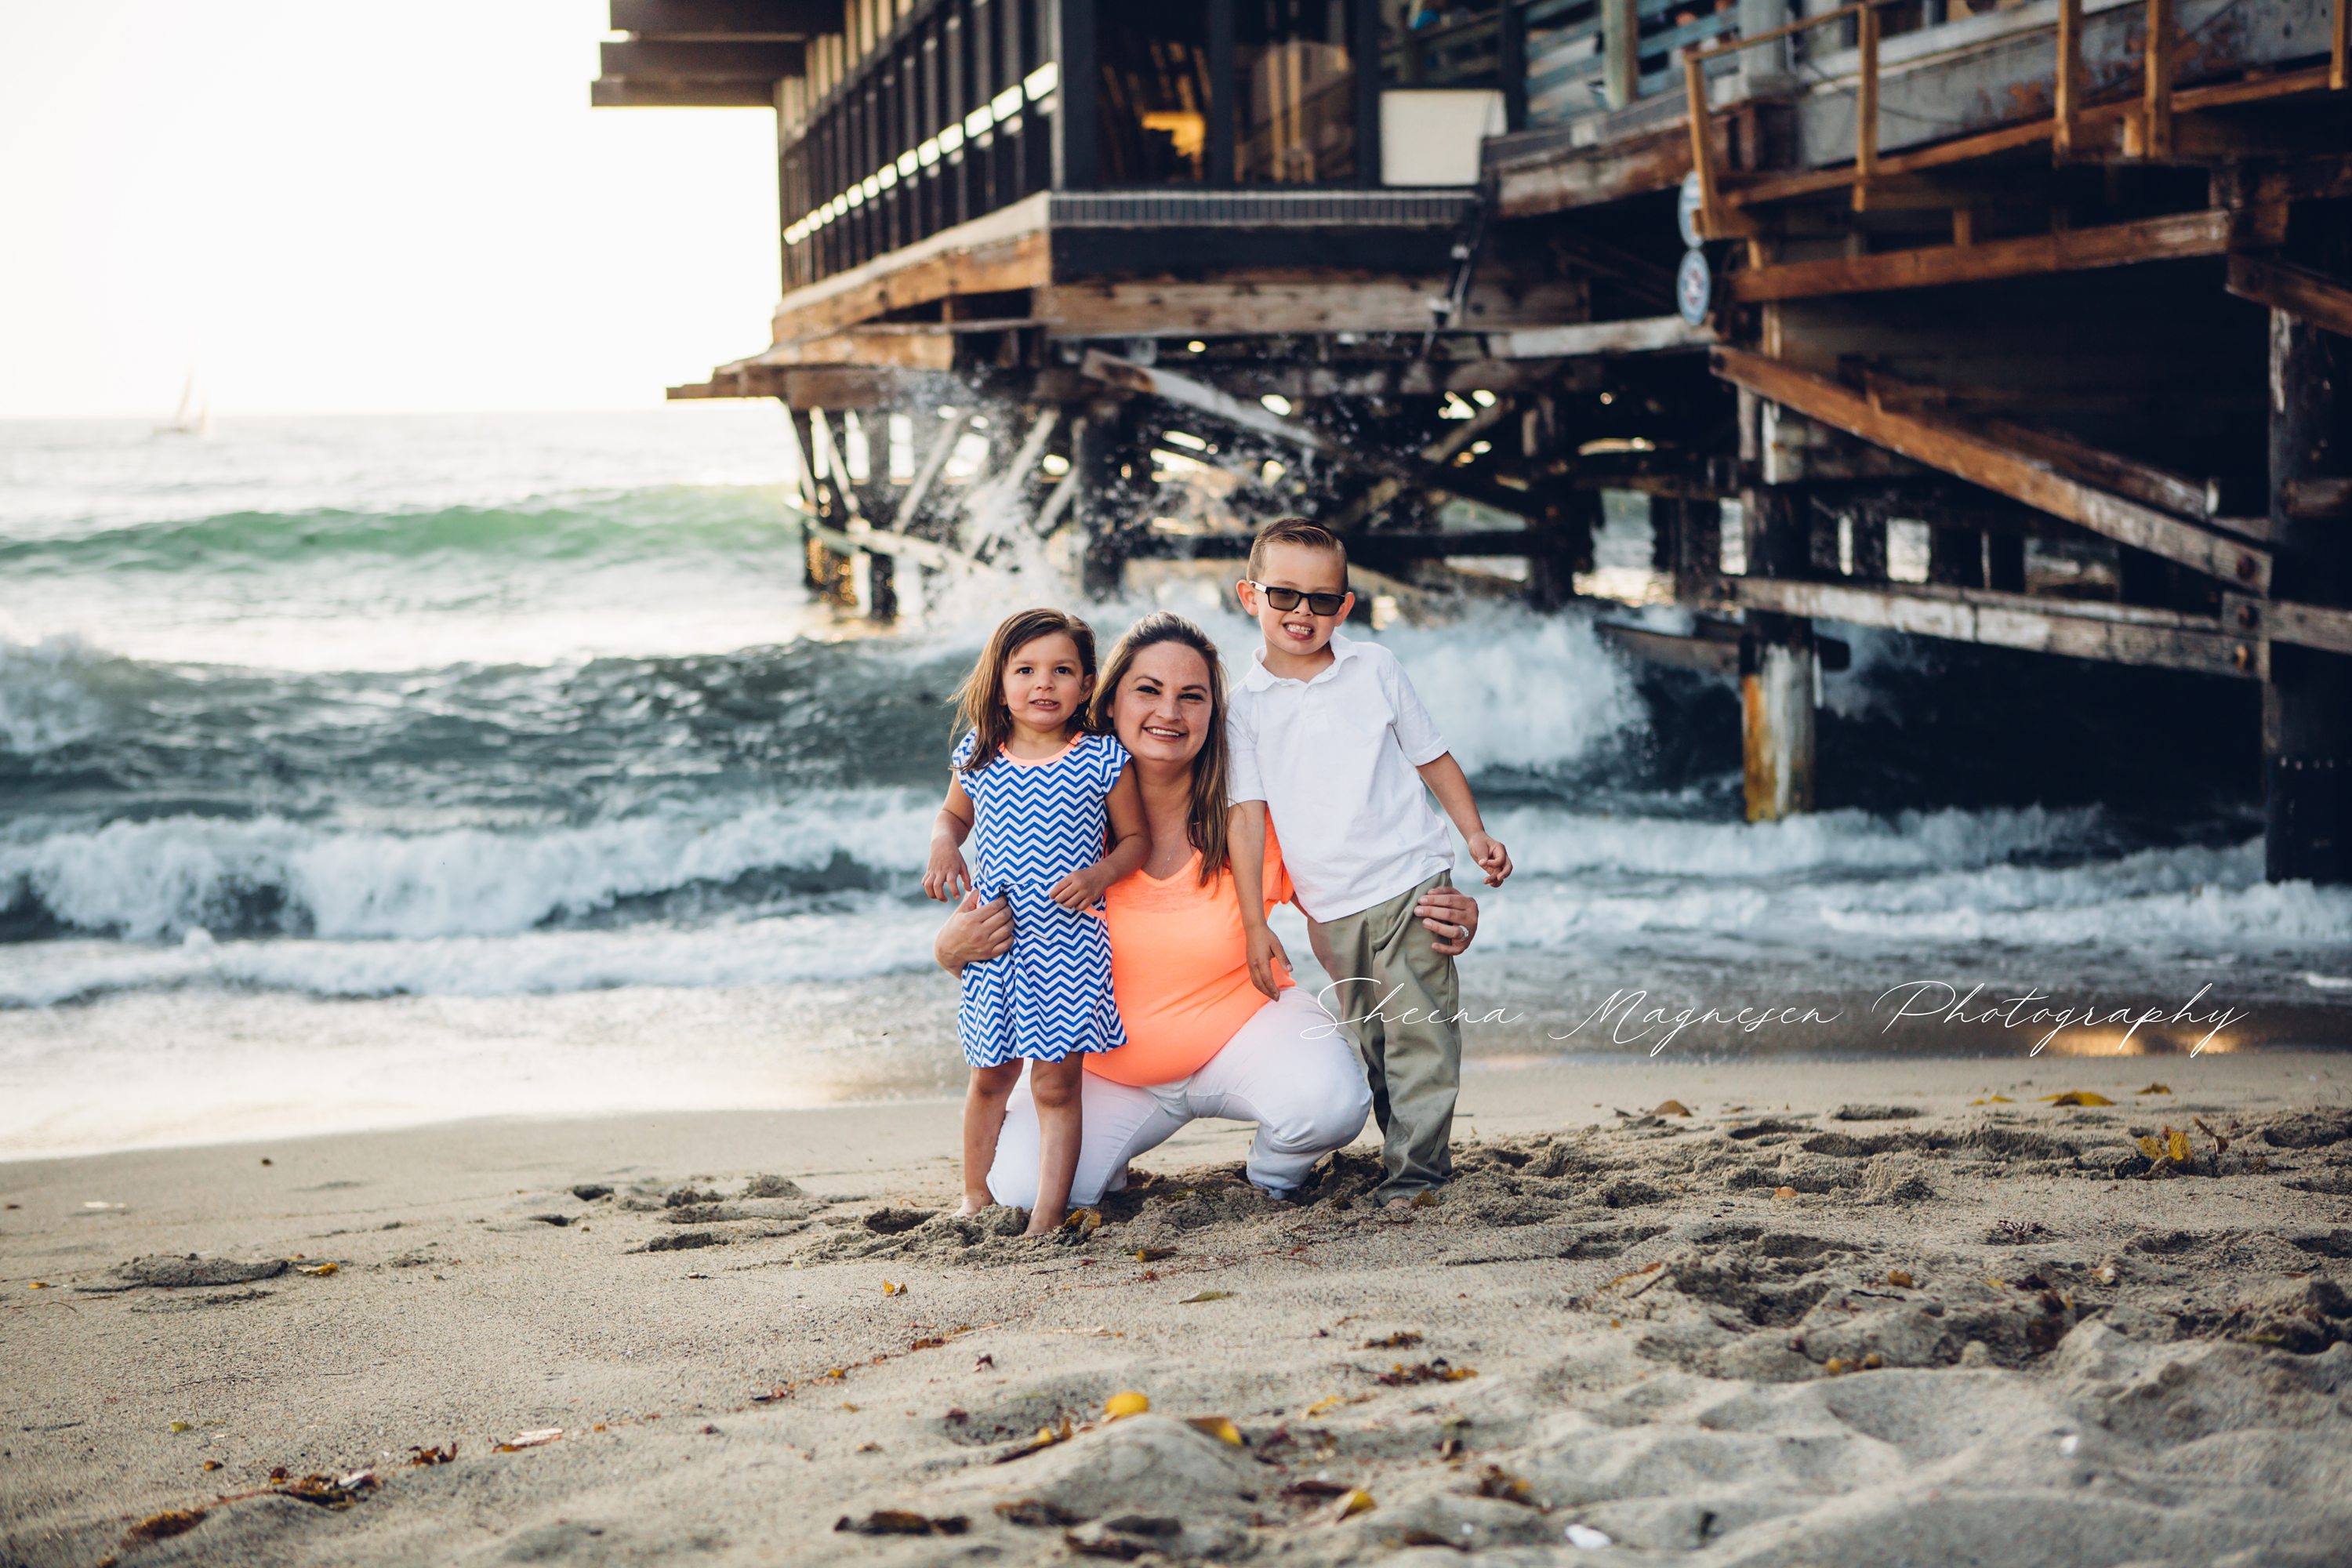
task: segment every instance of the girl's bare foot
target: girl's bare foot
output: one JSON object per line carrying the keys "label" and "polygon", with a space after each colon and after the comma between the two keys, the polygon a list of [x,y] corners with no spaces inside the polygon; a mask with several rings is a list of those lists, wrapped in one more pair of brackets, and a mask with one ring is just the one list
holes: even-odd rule
{"label": "girl's bare foot", "polygon": [[1027,1226],[1024,1233],[1027,1236],[1038,1236],[1048,1235],[1058,1229],[1066,1216],[1060,1214],[1048,1214],[1042,1209],[1033,1211]]}
{"label": "girl's bare foot", "polygon": [[959,1217],[973,1217],[992,1205],[992,1197],[985,1193],[979,1194],[966,1194],[958,1213]]}

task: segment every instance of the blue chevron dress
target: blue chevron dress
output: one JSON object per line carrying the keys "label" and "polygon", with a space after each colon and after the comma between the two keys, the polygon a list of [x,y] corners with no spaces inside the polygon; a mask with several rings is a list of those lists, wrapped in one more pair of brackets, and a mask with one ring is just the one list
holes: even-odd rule
{"label": "blue chevron dress", "polygon": [[[1003,753],[982,768],[958,773],[976,812],[970,841],[975,888],[983,902],[1001,895],[1009,900],[1014,921],[1013,945],[997,957],[963,968],[958,1028],[968,1061],[975,1067],[997,1066],[1017,1058],[1058,1062],[1075,1052],[1111,1050],[1127,1042],[1112,994],[1109,941],[1099,910],[1073,913],[1051,900],[1048,890],[1066,876],[1101,859],[1107,849],[1108,799],[1129,757],[1117,739],[1089,733],[1051,760],[1025,763]],[[954,751],[952,762],[960,771],[970,757],[974,737],[967,734]]]}

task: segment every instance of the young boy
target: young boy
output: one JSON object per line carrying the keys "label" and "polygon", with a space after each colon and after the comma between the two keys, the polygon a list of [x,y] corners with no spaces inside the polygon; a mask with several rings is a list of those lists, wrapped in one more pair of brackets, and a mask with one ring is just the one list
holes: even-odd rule
{"label": "young boy", "polygon": [[1352,608],[1343,543],[1332,532],[1305,519],[1285,518],[1259,531],[1237,592],[1265,639],[1229,700],[1231,856],[1254,978],[1261,990],[1276,994],[1273,960],[1289,961],[1265,921],[1260,884],[1266,818],[1271,814],[1300,904],[1315,925],[1318,949],[1335,982],[1334,1002],[1353,1022],[1384,1141],[1384,1178],[1376,1198],[1396,1207],[1450,1177],[1450,1132],[1459,1079],[1458,987],[1453,959],[1437,953],[1413,911],[1420,897],[1451,879],[1453,844],[1422,787],[1434,793],[1493,887],[1513,869],[1505,847],[1486,833],[1469,785],[1394,656],[1377,643],[1350,639],[1336,630]]}

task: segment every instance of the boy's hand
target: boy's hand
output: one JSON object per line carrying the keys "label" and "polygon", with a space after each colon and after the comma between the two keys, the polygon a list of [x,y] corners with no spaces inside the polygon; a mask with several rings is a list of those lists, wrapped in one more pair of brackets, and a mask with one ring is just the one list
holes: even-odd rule
{"label": "boy's hand", "polygon": [[1107,880],[1098,867],[1089,867],[1066,875],[1049,890],[1049,898],[1058,905],[1074,912],[1085,912],[1100,900],[1107,888]]}
{"label": "boy's hand", "polygon": [[1280,988],[1275,964],[1278,962],[1286,971],[1290,967],[1287,955],[1279,939],[1267,924],[1260,922],[1246,927],[1247,961],[1252,981],[1269,1000],[1279,996]]}
{"label": "boy's hand", "polygon": [[933,841],[922,883],[926,895],[936,900],[951,901],[971,889],[971,881],[968,868],[956,845],[942,836]]}
{"label": "boy's hand", "polygon": [[1486,885],[1498,888],[1512,873],[1513,866],[1505,846],[1482,831],[1470,836],[1466,842],[1472,859],[1484,870]]}

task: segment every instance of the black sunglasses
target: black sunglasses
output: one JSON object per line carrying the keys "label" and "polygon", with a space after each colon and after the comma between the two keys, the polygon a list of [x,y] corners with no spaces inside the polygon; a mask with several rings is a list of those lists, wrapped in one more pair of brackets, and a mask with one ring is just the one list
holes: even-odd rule
{"label": "black sunglasses", "polygon": [[1268,603],[1276,610],[1285,611],[1296,609],[1303,599],[1312,614],[1320,616],[1335,616],[1339,613],[1347,596],[1345,593],[1303,593],[1298,590],[1253,582]]}

